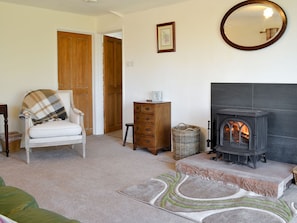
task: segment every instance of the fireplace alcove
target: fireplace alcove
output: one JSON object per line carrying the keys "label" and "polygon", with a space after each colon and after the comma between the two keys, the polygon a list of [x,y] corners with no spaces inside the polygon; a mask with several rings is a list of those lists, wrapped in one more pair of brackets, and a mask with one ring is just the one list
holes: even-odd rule
{"label": "fireplace alcove", "polygon": [[222,109],[236,109],[259,110],[268,113],[267,120],[267,150],[265,154],[268,161],[269,160],[292,164],[297,164],[297,129],[296,125],[297,121],[297,84],[285,84],[255,83],[211,83],[211,149],[214,151],[219,142],[216,129],[217,129],[217,122],[216,113]]}
{"label": "fireplace alcove", "polygon": [[[209,179],[236,185],[243,189],[257,193],[266,196],[280,198],[292,182],[293,177],[292,170],[297,162],[297,84],[229,83],[211,83],[211,119],[210,146],[214,152],[216,147],[220,145],[220,137],[225,137],[218,135],[217,126],[219,122],[223,122],[223,126],[233,126],[229,122],[232,118],[234,123],[239,121],[239,128],[245,124],[249,128],[253,128],[249,119],[242,120],[237,117],[224,115],[221,119],[217,120],[217,113],[223,109],[236,109],[243,110],[260,111],[267,114],[267,137],[265,155],[267,159],[267,163],[257,162],[257,168],[251,168],[247,166],[223,161],[212,161],[217,155],[212,153],[200,153],[180,160],[176,162],[176,169],[181,172],[190,175],[205,177]],[[247,150],[247,145],[245,136],[241,139],[242,145],[238,146]],[[234,141],[239,140],[236,137]],[[229,138],[225,138],[227,142]]]}

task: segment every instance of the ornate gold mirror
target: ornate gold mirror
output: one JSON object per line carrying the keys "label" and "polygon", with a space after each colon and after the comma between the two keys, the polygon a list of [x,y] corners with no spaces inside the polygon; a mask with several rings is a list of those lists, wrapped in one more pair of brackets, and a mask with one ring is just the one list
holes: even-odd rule
{"label": "ornate gold mirror", "polygon": [[240,3],[231,8],[225,15],[222,20],[220,28],[221,34],[224,40],[230,45],[235,48],[243,50],[256,50],[261,49],[270,45],[277,41],[281,37],[285,31],[287,24],[287,19],[286,15],[284,11],[280,6],[273,2],[264,0],[249,0]]}

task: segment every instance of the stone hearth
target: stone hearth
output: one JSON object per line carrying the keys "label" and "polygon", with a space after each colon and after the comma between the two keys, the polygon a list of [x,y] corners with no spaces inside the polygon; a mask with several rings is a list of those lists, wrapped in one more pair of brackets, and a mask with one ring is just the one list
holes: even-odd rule
{"label": "stone hearth", "polygon": [[208,179],[220,181],[237,185],[241,188],[262,195],[278,198],[282,196],[284,192],[292,182],[293,178],[292,168],[296,165],[277,162],[269,160],[265,163],[259,162],[256,169],[253,169],[244,165],[240,165],[220,160],[216,161],[212,160],[212,157],[215,157],[215,154],[201,153],[176,161],[176,170],[189,175],[199,175]]}

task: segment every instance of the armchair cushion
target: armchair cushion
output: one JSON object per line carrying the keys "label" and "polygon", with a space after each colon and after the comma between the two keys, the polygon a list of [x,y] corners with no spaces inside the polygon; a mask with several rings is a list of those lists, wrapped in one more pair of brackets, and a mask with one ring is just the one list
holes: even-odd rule
{"label": "armchair cushion", "polygon": [[41,124],[36,125],[31,127],[29,130],[29,134],[31,138],[47,138],[63,136],[67,136],[80,135],[82,131],[81,125],[67,121],[48,121],[48,122]]}
{"label": "armchair cushion", "polygon": [[23,101],[21,115],[20,114],[21,118],[24,111],[26,111],[31,114],[34,125],[37,124],[45,122],[49,120],[56,119],[60,119],[64,120],[67,118],[67,114],[65,110],[64,106],[60,98],[56,93],[56,91],[48,89],[41,89],[33,91],[32,91],[28,93],[25,97]]}

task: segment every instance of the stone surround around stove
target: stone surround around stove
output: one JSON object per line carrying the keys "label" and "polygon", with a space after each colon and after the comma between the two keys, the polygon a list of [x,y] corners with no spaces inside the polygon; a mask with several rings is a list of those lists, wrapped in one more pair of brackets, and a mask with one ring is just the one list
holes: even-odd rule
{"label": "stone surround around stove", "polygon": [[286,189],[292,184],[293,176],[292,170],[295,165],[268,160],[267,163],[259,163],[256,169],[251,168],[245,165],[240,165],[224,161],[215,161],[212,159],[215,155],[214,154],[200,153],[199,154],[187,157],[176,162],[176,170],[188,175],[197,175],[208,179],[236,185],[245,190],[254,192],[261,195],[277,198],[281,197]]}

